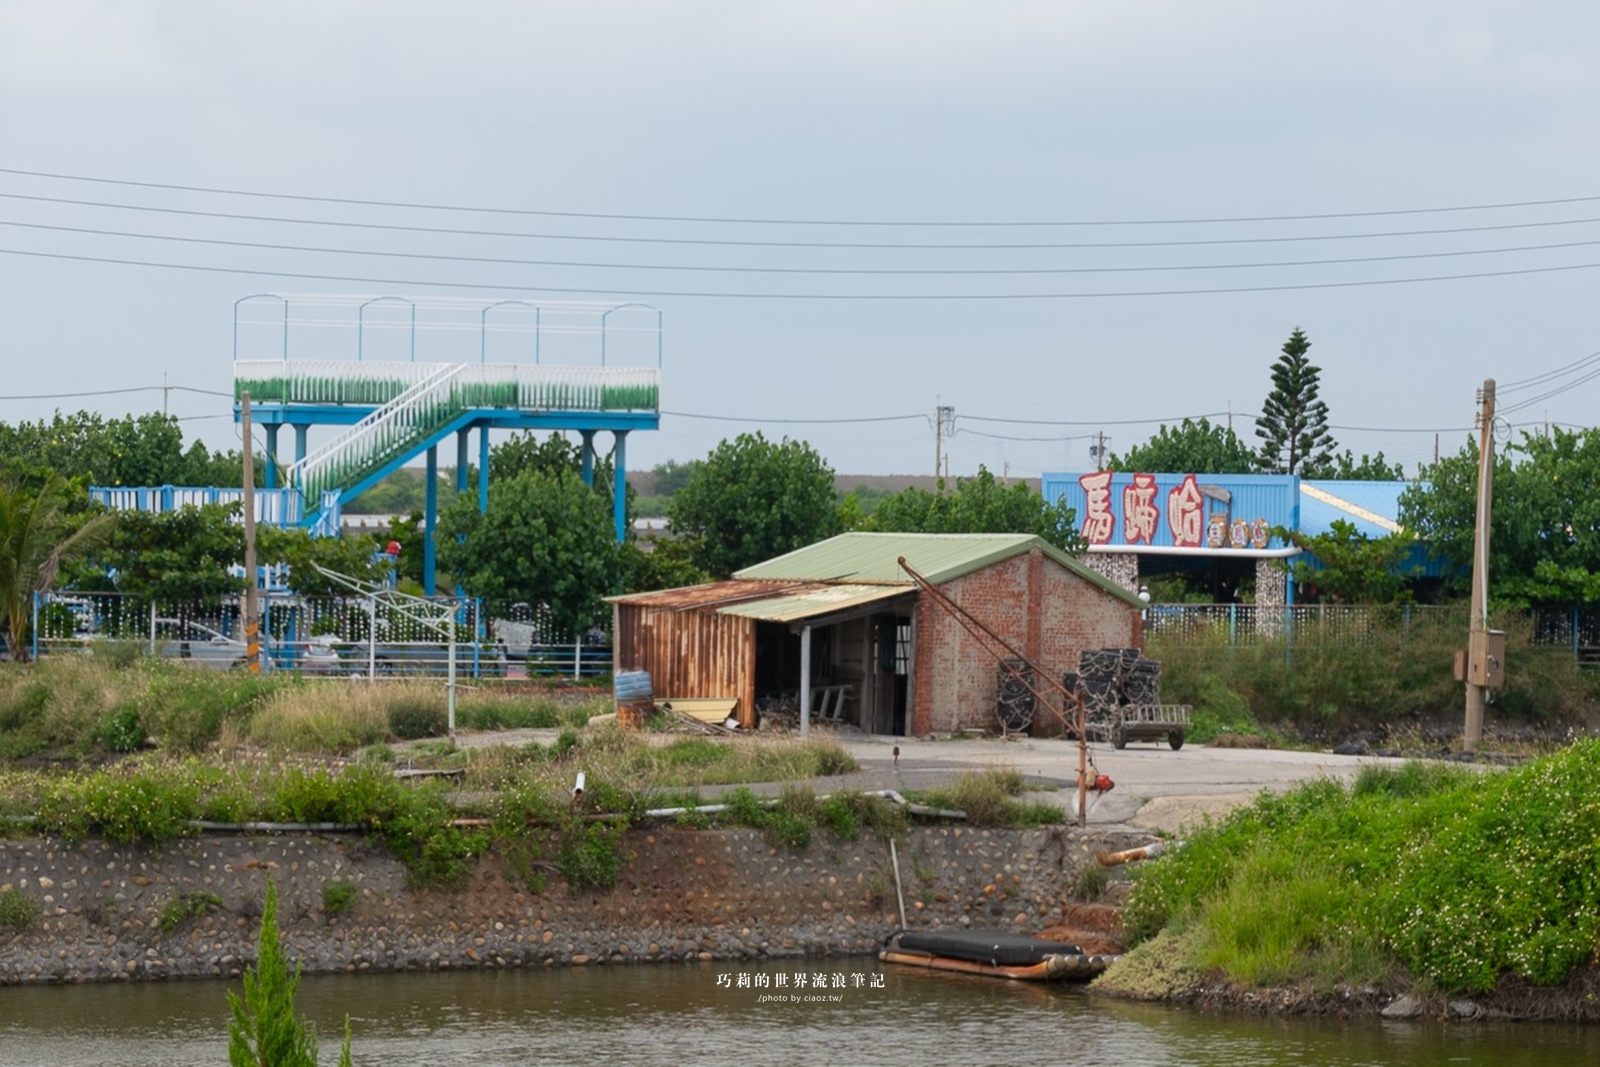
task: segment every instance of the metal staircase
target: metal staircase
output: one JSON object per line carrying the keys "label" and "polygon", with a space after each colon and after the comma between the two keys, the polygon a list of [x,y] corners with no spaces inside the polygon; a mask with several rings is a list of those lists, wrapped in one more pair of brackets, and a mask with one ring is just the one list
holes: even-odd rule
{"label": "metal staircase", "polygon": [[391,462],[410,458],[437,438],[439,432],[466,409],[454,389],[455,380],[468,368],[460,364],[429,364],[419,380],[320,447],[285,469],[289,484],[299,489],[307,500],[319,499],[325,491],[347,490]]}

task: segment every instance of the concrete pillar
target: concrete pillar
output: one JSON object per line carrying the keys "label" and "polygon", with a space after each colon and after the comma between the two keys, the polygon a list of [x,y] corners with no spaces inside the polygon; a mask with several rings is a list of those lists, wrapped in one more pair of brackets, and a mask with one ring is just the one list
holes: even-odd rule
{"label": "concrete pillar", "polygon": [[616,542],[622,543],[626,540],[627,530],[626,499],[626,466],[625,459],[626,431],[614,431],[615,442],[614,455],[614,486],[613,511]]}
{"label": "concrete pillar", "polygon": [[436,556],[435,533],[437,518],[437,478],[438,472],[437,445],[429,445],[426,454],[423,585],[426,596],[436,595]]}

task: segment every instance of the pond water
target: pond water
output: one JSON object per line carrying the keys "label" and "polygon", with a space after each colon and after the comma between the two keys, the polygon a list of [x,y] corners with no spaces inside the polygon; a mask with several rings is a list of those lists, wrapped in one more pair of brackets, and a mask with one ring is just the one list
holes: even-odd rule
{"label": "pond water", "polygon": [[[1414,1067],[1527,1063],[1548,1067],[1600,1063],[1600,1030],[1535,1024],[1443,1024],[1240,1016],[1090,1000],[1079,987],[1033,985],[885,967],[868,958],[749,964],[610,966],[558,970],[308,977],[301,982],[297,1007],[315,1021],[323,1038],[323,1064],[334,1064],[344,1016],[350,1015],[356,1064],[523,1065],[533,1062],[608,1065],[695,1063],[699,1067],[760,1064],[811,1065],[897,1064],[938,1065],[1103,1063],[1119,1065]],[[0,1065],[209,1067],[227,1061],[228,985],[216,981],[0,988]]]}

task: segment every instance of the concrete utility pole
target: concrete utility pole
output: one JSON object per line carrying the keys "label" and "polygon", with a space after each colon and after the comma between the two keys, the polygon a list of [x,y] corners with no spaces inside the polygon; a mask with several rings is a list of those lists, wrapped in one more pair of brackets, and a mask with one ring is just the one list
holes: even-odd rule
{"label": "concrete utility pole", "polygon": [[1495,380],[1486,379],[1479,395],[1481,407],[1479,415],[1480,449],[1471,591],[1469,640],[1465,675],[1465,715],[1463,750],[1472,753],[1481,739],[1487,691],[1490,684],[1498,684],[1504,648],[1491,650],[1487,625],[1487,600],[1494,450]]}
{"label": "concrete utility pole", "polygon": [[935,474],[936,478],[944,476],[945,471],[945,458],[943,446],[943,441],[946,427],[953,423],[954,407],[941,405],[936,407],[936,418],[935,422],[936,440]]}
{"label": "concrete utility pole", "polygon": [[259,622],[256,584],[256,532],[253,466],[253,437],[249,391],[242,391],[241,396],[241,417],[243,466],[242,475],[242,505],[245,543],[244,550],[244,568],[247,582],[244,601],[244,621],[247,669],[252,673],[259,673],[261,668]]}

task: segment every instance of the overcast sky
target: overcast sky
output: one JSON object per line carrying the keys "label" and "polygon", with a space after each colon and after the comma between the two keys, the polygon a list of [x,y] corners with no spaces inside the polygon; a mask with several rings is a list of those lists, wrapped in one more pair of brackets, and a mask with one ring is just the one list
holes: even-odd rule
{"label": "overcast sky", "polygon": [[[1522,382],[1600,351],[1593,294],[1600,272],[1600,11],[1585,2],[1081,2],[1070,0],[547,3],[0,1],[0,219],[0,421],[89,408],[113,414],[169,408],[214,447],[235,442],[227,393],[231,384],[234,300],[257,291],[649,302],[664,314],[662,429],[629,438],[630,467],[695,458],[742,429],[808,439],[840,473],[931,473],[935,406],[955,408],[950,472],[1086,470],[1092,433],[1120,452],[1183,416],[1221,413],[1250,441],[1273,359],[1296,325],[1308,333],[1340,446],[1414,464],[1465,441],[1482,379]],[[1505,395],[1509,423],[1591,425],[1600,391],[1583,367]],[[503,214],[243,196],[41,176],[515,211]],[[21,396],[138,388],[110,395],[22,400]]]}

